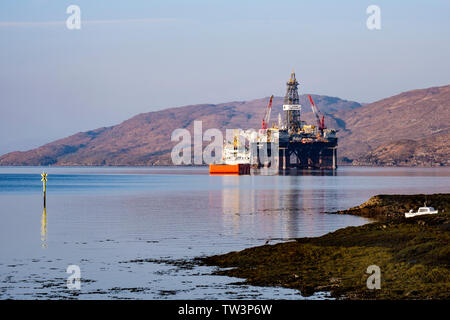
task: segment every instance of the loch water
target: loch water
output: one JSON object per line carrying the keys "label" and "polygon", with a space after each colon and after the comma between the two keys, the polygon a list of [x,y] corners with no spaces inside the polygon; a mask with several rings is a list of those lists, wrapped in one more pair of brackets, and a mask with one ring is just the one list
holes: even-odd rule
{"label": "loch water", "polygon": [[[335,215],[326,213],[359,205],[375,194],[404,194],[450,192],[450,168],[387,168],[341,167],[335,172],[307,171],[289,175],[209,176],[207,167],[88,167],[0,167],[0,299],[297,299],[305,298],[296,290],[239,285],[241,279],[211,275],[215,268],[182,263],[193,258],[229,252],[263,244],[267,241],[275,243],[301,237],[314,237],[345,227],[367,224],[369,219],[347,215]],[[71,265],[79,266],[81,285],[80,290],[67,288],[67,268]],[[44,169],[48,174],[46,210],[43,210],[42,184],[40,174]],[[327,293],[319,293],[307,299],[327,299]]]}

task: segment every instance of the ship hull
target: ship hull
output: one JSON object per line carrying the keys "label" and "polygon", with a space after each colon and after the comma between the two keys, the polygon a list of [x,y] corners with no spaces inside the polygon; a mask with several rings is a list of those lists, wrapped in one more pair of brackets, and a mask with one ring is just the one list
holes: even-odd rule
{"label": "ship hull", "polygon": [[210,174],[223,174],[242,175],[246,175],[250,174],[250,164],[245,164],[225,165],[227,164],[220,165],[210,164],[209,166],[209,170]]}

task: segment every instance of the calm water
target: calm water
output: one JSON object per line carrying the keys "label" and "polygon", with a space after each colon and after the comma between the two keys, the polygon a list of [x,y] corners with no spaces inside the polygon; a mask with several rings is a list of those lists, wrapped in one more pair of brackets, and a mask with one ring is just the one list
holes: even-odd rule
{"label": "calm water", "polygon": [[[302,298],[298,291],[279,288],[265,288],[235,285],[240,279],[209,275],[215,268],[205,267],[181,268],[171,264],[138,260],[176,260],[228,252],[262,244],[268,239],[273,243],[299,237],[318,236],[345,226],[365,224],[368,220],[360,217],[326,214],[325,212],[343,209],[360,204],[373,195],[383,193],[430,193],[450,191],[450,169],[368,168],[341,167],[335,175],[267,176],[209,176],[206,168],[45,168],[48,174],[46,215],[43,217],[41,167],[16,168],[0,166],[0,190],[1,212],[0,235],[0,298],[66,298],[97,299],[133,298],[142,299],[237,299],[241,298],[292,299]],[[73,263],[81,268],[81,290],[68,290],[66,286],[66,268]],[[325,294],[318,294],[315,298],[324,298]]]}

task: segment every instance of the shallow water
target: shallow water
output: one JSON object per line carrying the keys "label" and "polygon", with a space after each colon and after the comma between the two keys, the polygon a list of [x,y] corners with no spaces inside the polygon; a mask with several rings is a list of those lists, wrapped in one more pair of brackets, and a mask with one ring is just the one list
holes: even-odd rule
{"label": "shallow water", "polygon": [[[116,299],[236,299],[247,298],[270,299],[302,299],[298,291],[280,288],[266,288],[236,285],[241,279],[209,275],[216,268],[181,266],[164,263],[158,260],[178,260],[223,253],[263,244],[268,238],[273,243],[299,237],[318,236],[346,226],[364,224],[369,220],[359,217],[324,213],[358,205],[373,195],[383,193],[425,193],[450,192],[450,170],[446,168],[376,168],[342,167],[333,175],[309,174],[281,176],[209,176],[206,168],[167,167],[147,168],[44,168],[48,173],[46,214],[43,215],[41,174],[43,167],[0,167],[0,198],[1,204],[0,245],[0,298],[28,299],[43,298]],[[81,272],[81,290],[69,290],[66,285],[68,265],[79,265]],[[326,294],[319,294],[311,298],[325,299]]]}

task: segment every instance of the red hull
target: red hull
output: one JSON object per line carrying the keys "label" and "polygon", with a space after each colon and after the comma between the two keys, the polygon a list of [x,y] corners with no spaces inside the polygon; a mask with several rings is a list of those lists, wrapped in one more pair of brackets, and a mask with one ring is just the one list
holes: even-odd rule
{"label": "red hull", "polygon": [[242,175],[246,175],[250,174],[250,165],[248,164],[225,165],[218,165],[210,164],[209,169],[210,174],[225,174]]}

